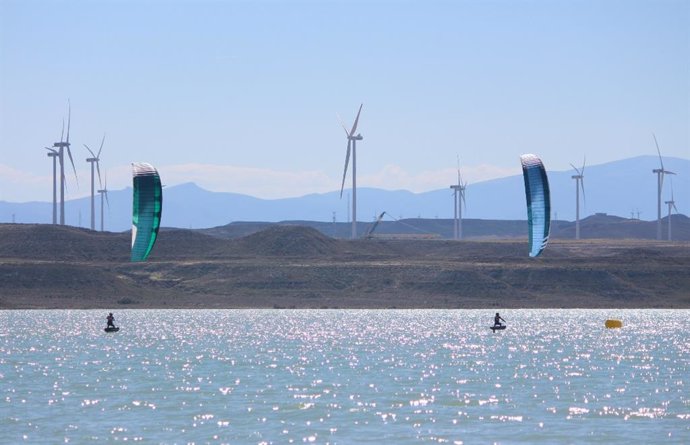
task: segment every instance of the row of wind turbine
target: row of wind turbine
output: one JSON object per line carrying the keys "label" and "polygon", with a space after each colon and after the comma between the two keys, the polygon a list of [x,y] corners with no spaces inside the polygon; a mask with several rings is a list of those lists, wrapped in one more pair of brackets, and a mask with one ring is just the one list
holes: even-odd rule
{"label": "row of wind turbine", "polygon": [[[651,170],[657,177],[657,232],[656,236],[657,240],[662,240],[662,218],[661,213],[663,184],[665,175],[675,175],[676,173],[665,169],[657,138],[653,132],[653,136],[660,164],[660,168]],[[576,233],[575,238],[580,240],[580,219],[579,215],[580,205],[579,193],[582,189],[583,201],[585,201],[584,176],[585,162],[583,159],[583,164],[580,170],[572,164],[570,164],[577,174],[570,177],[576,180]],[[671,214],[673,209],[678,213],[673,196],[673,188],[671,182],[671,201],[663,201],[668,207],[668,240],[672,240],[671,227]]]}
{"label": "row of wind turbine", "polygon": [[[66,153],[73,168],[75,180],[78,188],[78,179],[71,151],[70,137],[71,117],[71,105],[68,100],[67,132],[65,138],[65,131],[64,118],[62,128],[61,137],[59,142],[55,142],[52,147],[44,147],[48,152],[47,156],[53,159],[53,191],[52,224],[58,224],[57,197],[57,161],[60,165],[60,210],[59,225],[65,225],[65,204],[64,200],[66,183],[65,171],[65,153]],[[98,172],[99,184],[102,184],[100,172],[100,155],[103,148],[105,138],[104,134],[97,156],[85,143],[84,145],[92,156],[85,160],[91,164],[91,229],[95,231],[95,209],[94,190],[95,186],[94,169],[94,163]],[[101,231],[103,231],[103,196],[104,194],[107,202],[107,186],[98,191],[101,195]]]}
{"label": "row of wind turbine", "polygon": [[53,143],[53,148],[45,147],[49,152],[48,156],[53,158],[54,171],[53,178],[53,186],[54,190],[53,197],[53,219],[55,224],[56,218],[56,201],[55,184],[56,180],[55,175],[55,157],[58,158],[60,165],[60,225],[65,225],[64,198],[66,182],[64,169],[65,163],[65,152],[66,152],[72,165],[75,177],[75,181],[78,187],[78,181],[76,171],[71,152],[69,138],[70,140],[71,112],[71,105],[68,100],[68,116],[66,140],[65,137],[64,119],[63,122],[60,142]]}

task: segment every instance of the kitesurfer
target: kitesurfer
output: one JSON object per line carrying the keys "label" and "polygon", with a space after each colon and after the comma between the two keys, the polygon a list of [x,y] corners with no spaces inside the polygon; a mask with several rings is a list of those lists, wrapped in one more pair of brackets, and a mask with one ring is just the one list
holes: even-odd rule
{"label": "kitesurfer", "polygon": [[494,326],[502,326],[501,321],[505,322],[505,320],[501,317],[500,316],[498,312],[497,312],[494,318]]}
{"label": "kitesurfer", "polygon": [[111,328],[109,327],[115,328],[114,321],[114,317],[112,313],[109,313],[109,314],[106,319],[107,319],[107,328]]}

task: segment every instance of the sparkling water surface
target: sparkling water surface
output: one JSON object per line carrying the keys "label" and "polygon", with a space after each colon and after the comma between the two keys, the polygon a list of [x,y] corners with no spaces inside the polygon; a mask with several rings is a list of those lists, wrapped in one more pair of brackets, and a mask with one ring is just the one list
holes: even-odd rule
{"label": "sparkling water surface", "polygon": [[[119,333],[104,333],[106,311],[65,310],[61,311],[0,311],[0,443],[88,443],[92,442],[277,444],[426,443],[472,444],[477,443],[690,443],[690,310],[511,310],[501,314],[508,321],[508,330],[492,333],[493,310],[123,310],[115,312]],[[606,318],[622,319],[623,329],[604,329]]]}

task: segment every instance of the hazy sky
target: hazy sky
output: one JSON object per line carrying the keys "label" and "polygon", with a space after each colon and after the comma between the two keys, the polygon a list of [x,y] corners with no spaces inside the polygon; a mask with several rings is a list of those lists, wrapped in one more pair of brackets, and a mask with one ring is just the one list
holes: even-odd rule
{"label": "hazy sky", "polygon": [[690,158],[690,2],[685,0],[623,1],[165,1],[0,1],[0,201],[50,200],[52,167],[43,147],[58,141],[69,98],[72,105],[71,141],[79,175],[79,188],[68,178],[68,198],[87,195],[89,179],[84,142],[95,149],[107,132],[102,161],[111,190],[131,184],[130,161],[147,161],[157,166],[166,185],[193,181],[210,190],[244,193],[268,199],[339,190],[347,141],[336,114],[350,126],[360,103],[364,103],[359,129],[364,138],[358,145],[358,185],[423,191],[446,187],[454,181],[457,155],[465,178],[473,182],[519,173],[519,154],[539,153],[549,170],[566,170],[586,157],[589,165],[655,152],[652,132],[656,133],[664,156]]}

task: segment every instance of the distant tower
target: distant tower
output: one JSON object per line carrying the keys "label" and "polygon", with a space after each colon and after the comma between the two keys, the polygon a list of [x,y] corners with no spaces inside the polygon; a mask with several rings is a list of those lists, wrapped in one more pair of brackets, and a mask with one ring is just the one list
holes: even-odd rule
{"label": "distant tower", "polygon": [[65,225],[65,209],[64,196],[66,179],[65,181],[64,166],[65,162],[64,155],[66,150],[67,153],[73,168],[75,176],[75,180],[77,179],[76,170],[71,153],[69,140],[70,134],[71,110],[71,105],[68,100],[68,119],[66,140],[63,141],[64,131],[64,119],[63,122],[63,131],[60,142],[55,142],[52,147],[57,148],[60,164],[60,224]]}
{"label": "distant tower", "polygon": [[341,123],[346,133],[348,142],[347,145],[346,157],[340,196],[342,198],[345,181],[350,159],[350,154],[352,157],[352,231],[351,236],[354,240],[357,236],[357,225],[356,209],[357,205],[356,200],[356,142],[364,139],[360,133],[355,135],[363,104],[361,104],[358,111],[357,115],[351,130],[348,131],[346,127]]}
{"label": "distant tower", "polygon": [[583,164],[581,169],[576,168],[574,165],[570,164],[571,166],[577,173],[577,174],[570,177],[576,180],[576,232],[575,239],[578,240],[580,239],[580,204],[579,193],[581,188],[583,196],[583,200],[585,196],[584,185],[584,174],[585,162],[583,159]]}
{"label": "distant tower", "polygon": [[102,189],[96,190],[100,195],[100,231],[103,232],[104,230],[104,196],[109,208],[108,194],[107,185],[107,173],[106,171],[104,185]]}
{"label": "distant tower", "polygon": [[91,230],[95,230],[95,192],[94,169],[94,163],[99,174],[98,175],[99,185],[102,185],[100,173],[100,169],[99,165],[100,159],[100,155],[102,150],[105,137],[105,133],[97,155],[93,152],[85,143],[84,146],[88,151],[93,156],[85,160],[91,164],[91,202],[90,200],[91,208],[91,215],[90,226]]}
{"label": "distant tower", "polygon": [[449,186],[453,190],[454,204],[454,239],[457,240],[462,239],[462,209],[465,204],[465,192],[467,183],[462,181],[459,164],[460,162],[458,156],[457,180],[457,184]]}
{"label": "distant tower", "polygon": [[675,202],[673,196],[673,188],[671,184],[671,198],[669,201],[665,201],[665,205],[666,203],[668,207],[668,241],[672,241],[672,217],[671,219],[672,214],[672,210],[678,211],[675,205]]}
{"label": "distant tower", "polygon": [[653,173],[657,174],[657,240],[662,240],[661,213],[661,196],[662,192],[664,175],[669,174],[673,175],[676,173],[669,171],[665,170],[663,162],[657,140],[654,134],[653,135],[658,154],[661,168],[657,169],[652,169]]}
{"label": "distant tower", "polygon": [[52,195],[53,199],[52,204],[52,224],[55,225],[57,224],[57,187],[56,189],[57,181],[57,173],[56,166],[59,153],[55,150],[51,148],[44,147],[49,151],[47,155],[48,157],[52,158],[53,170],[53,188]]}
{"label": "distant tower", "polygon": [[334,210],[332,213],[333,231],[333,236],[334,238],[337,237],[337,230],[336,217],[336,213]]}

